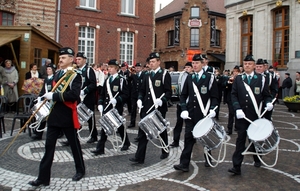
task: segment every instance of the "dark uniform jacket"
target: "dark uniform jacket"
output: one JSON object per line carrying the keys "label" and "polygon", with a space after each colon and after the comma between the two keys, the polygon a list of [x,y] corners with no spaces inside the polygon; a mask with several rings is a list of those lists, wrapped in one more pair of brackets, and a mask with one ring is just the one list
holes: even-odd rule
{"label": "dark uniform jacket", "polygon": [[[246,116],[248,118],[253,121],[254,120],[258,119],[258,116],[256,112],[253,104],[249,94],[245,87],[243,82],[247,83],[247,78],[245,74],[241,74],[243,75],[238,75],[235,79],[232,88],[231,97],[234,109],[234,111],[239,110],[237,109],[242,109]],[[262,79],[265,77],[260,74],[254,72],[254,74],[251,80],[250,85],[252,91],[254,95],[256,101],[259,109],[259,107],[261,102],[263,101],[267,103],[271,102],[271,96],[269,91],[268,90],[268,85],[265,80]],[[258,111],[261,112],[263,111]]]}
{"label": "dark uniform jacket", "polygon": [[[204,103],[204,108],[206,108],[206,105],[209,99],[211,100],[210,109],[212,109],[216,106],[218,105],[218,96],[219,98],[217,84],[214,77],[212,77],[212,75],[213,74],[204,72],[200,78],[198,82],[197,83],[196,75],[194,74],[190,74],[187,78],[184,85],[180,98],[180,102],[182,110],[183,111],[187,110],[189,112],[189,116],[195,125],[200,119],[202,119],[204,116],[200,108],[198,100],[194,91],[193,84],[192,85],[193,81],[197,87],[203,103]],[[212,85],[210,89],[209,90],[209,85],[211,81]],[[187,104],[186,102],[187,98],[188,100]],[[208,113],[206,114],[209,114],[209,110]]]}
{"label": "dark uniform jacket", "polygon": [[[129,96],[129,93],[127,81],[121,76],[119,75],[117,75],[113,81],[109,83],[112,95],[113,98],[117,93],[119,93],[115,99],[117,100],[117,103],[115,108],[117,109],[120,115],[123,113],[123,107]],[[110,99],[107,87],[107,81],[110,80],[110,77],[105,80],[100,96],[99,103],[97,104],[102,105],[103,105],[103,111],[109,103],[110,101]],[[103,112],[104,114],[111,110],[113,107],[111,103],[108,108],[104,111]]]}
{"label": "dark uniform jacket", "polygon": [[275,75],[273,74],[275,73],[268,72],[263,73],[265,74],[266,84],[268,85],[270,93],[271,93],[272,99],[274,99],[278,93],[278,82]]}
{"label": "dark uniform jacket", "polygon": [[[55,103],[50,114],[49,113],[48,122],[48,126],[63,127],[67,127],[74,126],[73,121],[72,113],[72,109],[66,105],[65,105],[64,101],[65,102],[77,103],[77,99],[78,101],[82,84],[82,79],[80,74],[76,74],[75,76],[67,88],[62,94],[60,93],[54,93],[53,96],[53,100]],[[59,73],[61,72],[57,72],[54,77],[54,81],[58,83],[59,77]]]}
{"label": "dark uniform jacket", "polygon": [[53,83],[54,75],[50,78],[48,78],[48,77],[44,79],[44,85],[39,94],[39,96],[43,96],[46,92],[46,88],[48,93],[49,92],[51,91],[53,87]]}
{"label": "dark uniform jacket", "polygon": [[[88,64],[87,63],[81,71],[82,73],[82,84],[83,82],[82,91],[84,88],[85,97],[83,102],[87,107],[92,108],[93,108],[95,104],[96,88],[97,88],[96,83],[96,76],[94,70],[88,66]],[[89,74],[86,73],[89,72]]]}
{"label": "dark uniform jacket", "polygon": [[138,94],[140,90],[140,89],[143,79],[145,73],[141,71],[140,73],[141,73],[139,77],[138,74],[134,74],[131,76],[132,80],[131,85],[131,99],[137,100],[138,98]]}
{"label": "dark uniform jacket", "polygon": [[158,98],[164,93],[166,94],[161,98],[163,103],[162,107],[158,107],[158,109],[162,114],[167,112],[168,108],[167,105],[167,101],[171,98],[172,94],[171,85],[171,77],[169,73],[167,71],[164,76],[164,71],[163,69],[159,69],[152,78],[151,73],[152,72],[149,72],[145,73],[142,84],[141,89],[140,88],[138,99],[142,100],[143,105],[142,112],[141,110],[143,118],[145,116],[155,109],[155,106],[149,113],[145,113],[151,108],[154,103],[150,92],[149,83],[149,77],[150,77],[155,94],[155,97]]}

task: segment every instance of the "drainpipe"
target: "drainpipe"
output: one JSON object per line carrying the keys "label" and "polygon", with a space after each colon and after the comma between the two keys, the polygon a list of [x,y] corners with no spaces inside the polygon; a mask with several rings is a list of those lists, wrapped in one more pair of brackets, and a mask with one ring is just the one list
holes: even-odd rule
{"label": "drainpipe", "polygon": [[57,5],[57,17],[56,26],[57,24],[56,29],[56,42],[59,42],[59,38],[60,24],[60,18],[61,4],[61,0],[58,0]]}

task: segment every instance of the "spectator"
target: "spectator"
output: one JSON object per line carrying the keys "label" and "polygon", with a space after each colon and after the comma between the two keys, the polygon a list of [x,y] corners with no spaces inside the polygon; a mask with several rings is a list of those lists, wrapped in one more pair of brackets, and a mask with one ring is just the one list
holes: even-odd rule
{"label": "spectator", "polygon": [[296,72],[295,87],[295,95],[300,95],[300,72]]}
{"label": "spectator", "polygon": [[289,96],[290,89],[292,86],[292,81],[290,77],[290,74],[289,73],[285,73],[285,79],[283,80],[282,87],[282,99],[284,99],[284,98]]}

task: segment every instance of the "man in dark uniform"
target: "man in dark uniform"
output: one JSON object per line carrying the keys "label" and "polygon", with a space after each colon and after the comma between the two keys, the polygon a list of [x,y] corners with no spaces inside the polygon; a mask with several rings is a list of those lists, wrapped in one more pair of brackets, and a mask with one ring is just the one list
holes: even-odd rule
{"label": "man in dark uniform", "polygon": [[[178,147],[179,145],[180,137],[183,125],[183,120],[180,116],[181,112],[182,112],[180,104],[181,103],[177,104],[177,109],[176,113],[177,115],[177,119],[173,132],[173,143],[170,144],[171,147]],[[193,73],[193,69],[192,64],[191,62],[187,62],[185,65],[184,71],[181,73],[178,79],[178,85],[179,95],[181,94],[185,81],[186,80],[188,75],[192,73]]]}
{"label": "man in dark uniform", "polygon": [[[100,96],[100,98],[98,102],[98,109],[100,113],[100,114],[104,114],[111,110],[114,106],[118,111],[118,112],[122,117],[124,103],[125,103],[129,96],[128,86],[127,82],[122,76],[118,74],[119,65],[116,59],[113,59],[109,61],[108,66],[108,71],[110,75],[110,77],[105,80]],[[101,137],[97,144],[96,149],[96,150],[92,151],[90,151],[96,155],[100,155],[104,154],[105,143],[107,139],[107,135],[105,133],[103,128],[102,127],[101,133]],[[125,138],[124,144],[120,151],[123,151],[128,150],[130,144],[128,136],[123,125],[121,125],[118,129],[118,131],[122,140]],[[118,94],[115,98],[115,96],[118,92]],[[107,107],[106,111],[104,109]]]}
{"label": "man in dark uniform", "polygon": [[[84,53],[80,52],[78,52],[76,56],[76,63],[78,68],[82,73],[82,79],[83,85],[81,89],[80,96],[81,100],[83,97],[83,102],[90,110],[94,112],[96,91],[97,89],[96,80],[96,76],[94,71],[91,67],[90,68],[86,62],[87,57],[86,57]],[[91,138],[86,142],[88,143],[92,143],[97,141],[97,129],[96,127],[95,112],[92,117],[88,120],[89,130],[91,133]]]}
{"label": "man in dark uniform", "polygon": [[[245,149],[246,140],[247,136],[247,130],[250,124],[245,118],[246,117],[252,121],[258,119],[261,111],[257,111],[260,105],[263,101],[266,103],[266,107],[269,111],[273,109],[273,105],[271,103],[271,96],[268,90],[268,86],[265,82],[265,77],[259,74],[254,71],[255,67],[255,61],[252,55],[247,55],[244,60],[243,64],[244,70],[243,74],[237,76],[234,81],[231,94],[233,106],[236,113],[236,125],[238,136],[236,140],[236,149],[232,157],[233,167],[227,171],[236,175],[241,175],[241,166],[244,156],[242,153]],[[260,167],[261,163],[259,159],[256,155],[253,155],[255,167]],[[252,143],[249,149],[249,151],[255,152],[255,149]],[[249,92],[245,89],[248,85],[251,89]],[[252,101],[252,93],[255,100]]]}
{"label": "man in dark uniform", "polygon": [[59,85],[55,92],[49,92],[44,94],[43,97],[48,100],[53,100],[54,104],[50,113],[48,117],[48,126],[45,145],[45,152],[44,156],[41,161],[40,166],[38,178],[34,181],[30,181],[29,184],[33,186],[37,186],[42,185],[47,186],[50,182],[51,166],[52,166],[57,139],[62,129],[70,145],[75,164],[76,172],[72,179],[74,181],[78,181],[84,176],[85,172],[85,167],[81,148],[80,143],[77,136],[77,130],[80,126],[77,116],[77,112],[76,108],[79,97],[82,84],[81,76],[72,70],[72,64],[74,61],[74,52],[70,47],[66,47],[59,50],[59,64],[61,69],[54,77],[54,83],[58,82],[60,78],[64,77],[64,82]]}
{"label": "man in dark uniform", "polygon": [[[170,99],[172,94],[171,85],[171,77],[169,73],[161,68],[160,65],[161,62],[159,53],[154,52],[149,55],[149,66],[151,69],[150,73],[145,74],[139,94],[138,98],[137,105],[141,110],[141,119],[145,117],[150,113],[156,108],[160,111],[164,119],[166,117],[166,113],[168,109],[167,104],[168,100]],[[139,138],[138,147],[134,158],[128,159],[132,162],[141,164],[144,163],[146,152],[147,143],[148,143],[147,137],[143,130],[139,127],[138,138]],[[168,145],[167,131],[166,130],[160,134],[160,135],[166,145]],[[168,157],[169,153],[162,149],[162,153],[159,159],[164,159]],[[155,106],[147,113],[147,112],[154,104]],[[153,91],[149,89],[152,87]],[[151,81],[151,86],[149,81],[149,80]],[[161,95],[164,94],[164,96]]]}
{"label": "man in dark uniform", "polygon": [[[132,75],[130,71],[128,70],[128,66],[126,62],[125,62],[121,64],[121,68],[119,72],[119,76],[120,75],[126,80],[128,84],[131,84],[132,79],[131,76]],[[127,108],[129,113],[133,112],[132,111],[132,107],[130,95],[131,97],[130,93],[128,96],[129,96],[126,102]],[[129,85],[128,89],[129,87],[128,91],[131,92],[131,88]]]}
{"label": "man in dark uniform", "polygon": [[[180,102],[182,111],[180,116],[184,119],[186,124],[184,142],[184,148],[181,155],[180,160],[180,164],[174,166],[175,170],[180,170],[184,172],[189,172],[189,165],[191,158],[191,154],[196,140],[193,135],[192,132],[197,122],[204,118],[208,114],[200,108],[200,104],[204,104],[203,105],[205,109],[210,99],[210,104],[209,106],[210,110],[208,116],[212,118],[215,117],[216,113],[213,108],[218,105],[218,90],[216,81],[213,74],[204,71],[202,67],[203,65],[203,57],[199,54],[194,54],[192,62],[194,73],[189,75],[186,80],[180,97]],[[202,103],[200,103],[196,95],[195,91],[199,91]],[[209,165],[206,161],[204,166],[209,167]],[[193,83],[196,85],[197,89],[194,89]],[[185,102],[188,98],[188,103]]]}
{"label": "man in dark uniform", "polygon": [[127,127],[130,128],[135,127],[136,119],[137,107],[138,93],[140,89],[141,83],[142,85],[142,81],[144,74],[143,69],[141,63],[137,63],[135,67],[136,73],[137,74],[132,74],[131,79],[132,77],[131,90],[131,101],[132,107],[131,118],[130,125]]}
{"label": "man in dark uniform", "polygon": [[210,72],[208,73],[214,74],[215,72],[215,71],[214,67],[208,65],[209,61],[206,55],[204,54],[203,54],[200,56],[204,59],[203,60],[201,63],[204,65],[202,67],[205,72]]}

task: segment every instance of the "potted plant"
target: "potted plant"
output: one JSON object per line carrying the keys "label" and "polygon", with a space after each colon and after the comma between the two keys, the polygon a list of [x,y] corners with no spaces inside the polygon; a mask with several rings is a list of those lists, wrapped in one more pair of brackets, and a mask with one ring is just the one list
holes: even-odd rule
{"label": "potted plant", "polygon": [[285,97],[283,100],[289,111],[294,111],[298,112],[296,111],[300,110],[300,95],[293,95],[295,96]]}

